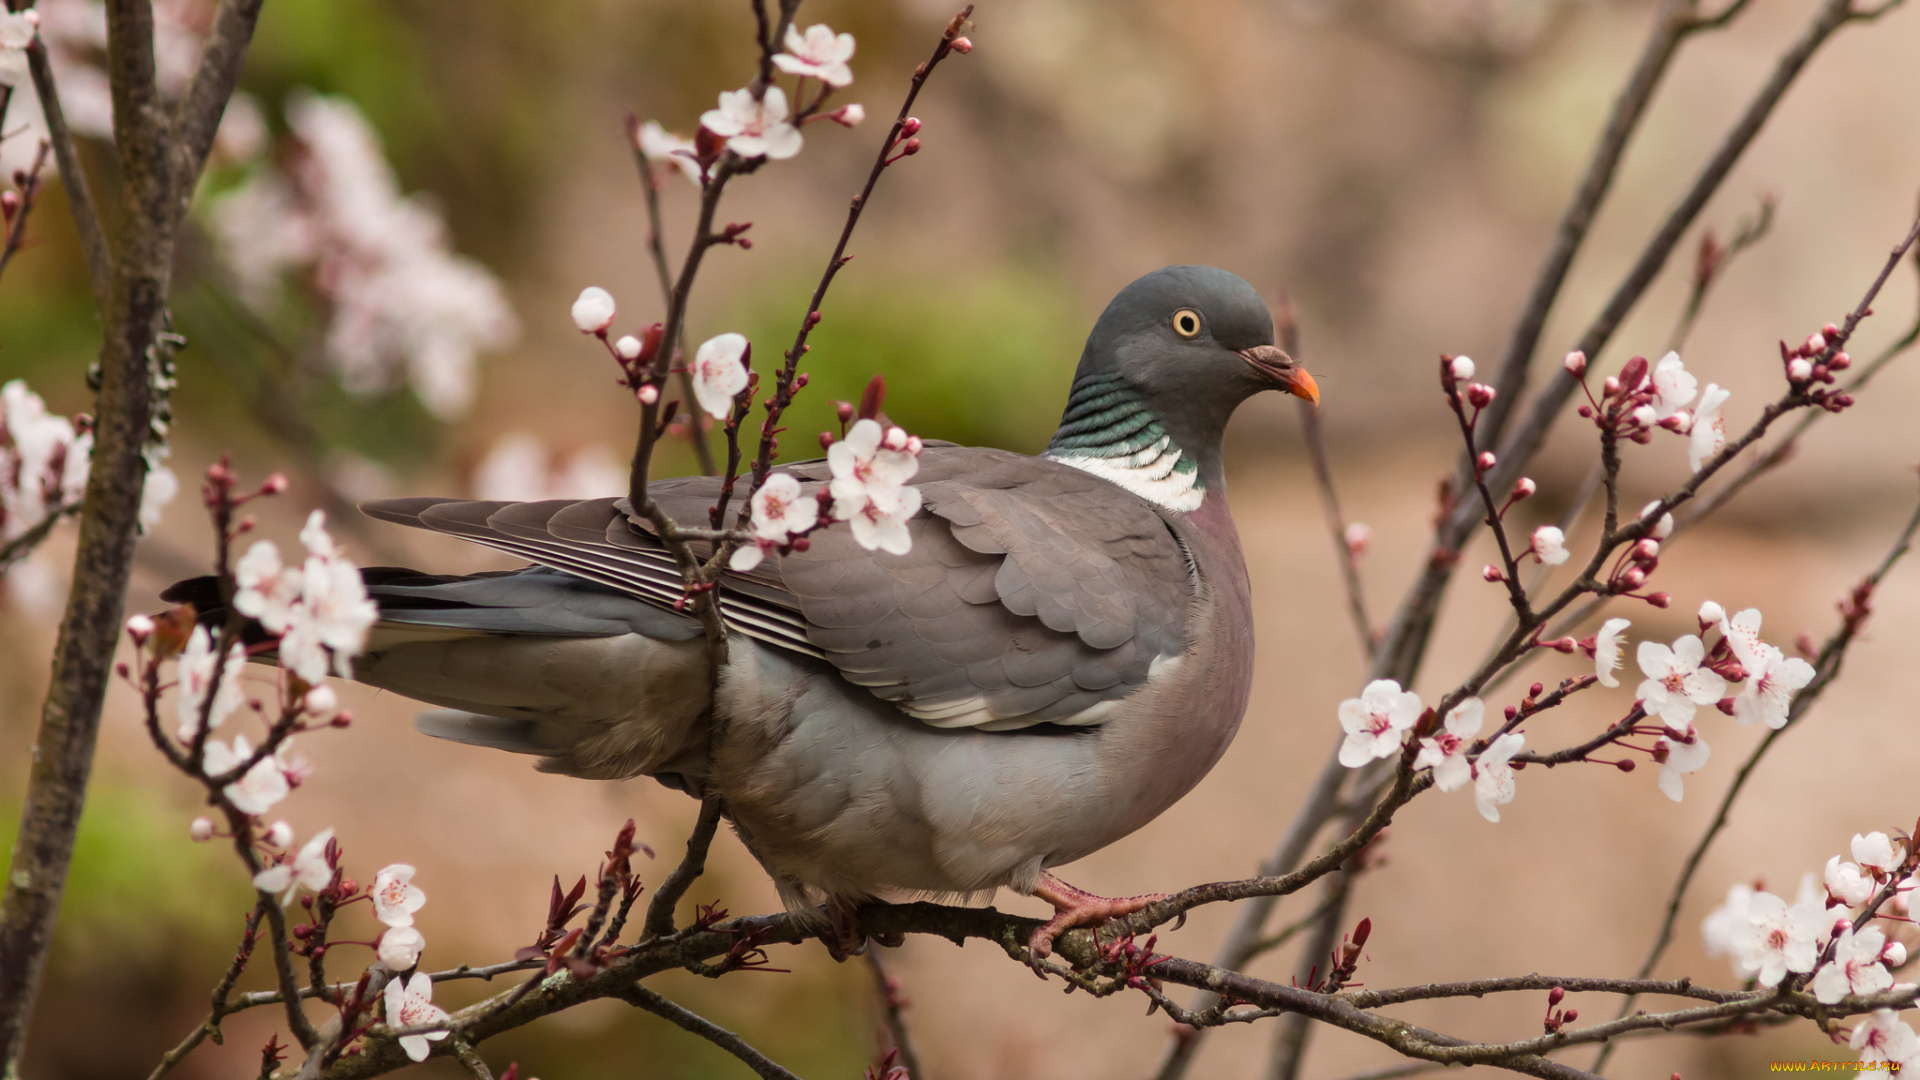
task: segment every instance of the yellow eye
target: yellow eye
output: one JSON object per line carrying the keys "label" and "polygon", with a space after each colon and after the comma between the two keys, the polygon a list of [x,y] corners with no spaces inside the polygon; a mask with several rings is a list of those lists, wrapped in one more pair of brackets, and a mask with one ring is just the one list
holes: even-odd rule
{"label": "yellow eye", "polygon": [[1196,337],[1200,333],[1202,326],[1201,317],[1197,312],[1191,309],[1181,309],[1174,314],[1172,321],[1173,328],[1180,337],[1190,339]]}

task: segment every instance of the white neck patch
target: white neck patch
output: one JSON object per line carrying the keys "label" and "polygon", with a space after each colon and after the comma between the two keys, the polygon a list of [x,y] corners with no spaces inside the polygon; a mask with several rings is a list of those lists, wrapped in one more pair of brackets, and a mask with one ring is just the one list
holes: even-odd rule
{"label": "white neck patch", "polygon": [[1197,510],[1204,501],[1205,489],[1193,464],[1181,470],[1182,450],[1171,445],[1170,437],[1164,436],[1136,453],[1102,458],[1076,449],[1048,451],[1045,457],[1110,481],[1165,509],[1183,513]]}

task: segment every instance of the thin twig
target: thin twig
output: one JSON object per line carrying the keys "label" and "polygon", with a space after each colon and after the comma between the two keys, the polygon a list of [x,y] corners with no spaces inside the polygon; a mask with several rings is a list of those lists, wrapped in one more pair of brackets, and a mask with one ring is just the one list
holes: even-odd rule
{"label": "thin twig", "polygon": [[881,957],[881,947],[876,943],[869,943],[865,953],[868,966],[874,978],[884,1024],[893,1049],[897,1051],[899,1064],[907,1073],[907,1080],[928,1080],[928,1074],[924,1072],[904,1014],[907,1004],[901,995],[898,981],[890,976]]}
{"label": "thin twig", "polygon": [[[1345,585],[1349,613],[1359,636],[1363,657],[1371,662],[1377,641],[1366,603],[1356,555],[1347,536],[1348,529],[1332,474],[1323,425],[1317,404],[1302,399],[1298,404],[1302,433],[1308,452],[1312,471]],[[1283,294],[1279,299],[1276,325],[1282,350],[1297,361],[1301,360],[1298,320],[1290,297]]]}
{"label": "thin twig", "polygon": [[717,795],[710,794],[703,799],[697,821],[689,837],[685,855],[656,890],[648,907],[642,933],[649,939],[673,933],[675,908],[692,884],[703,874],[710,845],[724,811],[723,803]]}
{"label": "thin twig", "polygon": [[773,1061],[732,1032],[683,1007],[645,986],[636,983],[618,995],[625,1001],[667,1019],[678,1026],[711,1042],[744,1063],[764,1080],[800,1080],[796,1075]]}
{"label": "thin twig", "polygon": [[[661,288],[663,305],[671,304],[673,295],[673,280],[664,249],[664,232],[660,207],[659,184],[649,157],[640,143],[638,117],[628,115],[627,130],[639,172],[648,214],[647,248]],[[696,415],[689,420],[689,436],[702,472],[707,475],[715,474],[715,460],[700,417]],[[680,386],[684,401],[691,404],[695,399],[691,369],[683,367],[680,373]],[[682,327],[678,340],[671,344],[685,354],[685,333]]]}
{"label": "thin twig", "polygon": [[47,51],[43,42],[36,36],[27,49],[30,71],[47,126],[48,136],[73,218],[96,307],[105,310],[111,278],[111,253],[72,132],[65,118]]}

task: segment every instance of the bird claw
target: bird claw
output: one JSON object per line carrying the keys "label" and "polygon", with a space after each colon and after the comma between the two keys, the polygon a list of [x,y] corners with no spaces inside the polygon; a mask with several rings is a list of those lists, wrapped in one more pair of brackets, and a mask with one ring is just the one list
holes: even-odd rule
{"label": "bird claw", "polygon": [[825,908],[829,921],[829,930],[821,936],[832,959],[842,963],[851,957],[865,953],[866,939],[857,929],[857,902],[836,896],[829,896],[826,901]]}
{"label": "bird claw", "polygon": [[1029,965],[1044,978],[1044,960],[1051,955],[1054,941],[1060,934],[1077,927],[1100,925],[1110,920],[1137,912],[1151,904],[1168,898],[1167,894],[1157,893],[1118,898],[1102,897],[1077,888],[1044,871],[1039,877],[1033,895],[1051,904],[1055,910],[1054,916],[1033,932],[1029,940]]}

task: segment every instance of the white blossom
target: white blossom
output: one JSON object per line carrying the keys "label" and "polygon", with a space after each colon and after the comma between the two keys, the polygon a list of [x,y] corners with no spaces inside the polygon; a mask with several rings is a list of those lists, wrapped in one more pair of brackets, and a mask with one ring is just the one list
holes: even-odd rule
{"label": "white blossom", "polygon": [[1684,793],[1684,776],[1698,771],[1706,765],[1711,749],[1690,723],[1684,731],[1670,731],[1674,737],[1656,739],[1656,747],[1665,746],[1666,760],[1662,766],[1658,781],[1659,789],[1676,803],[1682,801]]}
{"label": "white blossom", "polygon": [[1600,684],[1610,688],[1619,686],[1619,681],[1615,673],[1622,664],[1621,652],[1623,645],[1622,634],[1631,626],[1630,621],[1624,618],[1612,618],[1603,623],[1595,638],[1594,656],[1596,676]]}
{"label": "white blossom", "polygon": [[784,92],[777,86],[767,86],[762,100],[756,101],[749,89],[720,92],[719,107],[702,114],[701,125],[726,140],[729,149],[745,158],[763,156],[775,160],[790,158],[800,151],[803,139],[798,129],[787,121],[788,107]]}
{"label": "white blossom", "polygon": [[1861,1063],[1891,1062],[1904,1066],[1920,1060],[1920,1040],[1911,1027],[1898,1019],[1898,1013],[1891,1009],[1876,1009],[1869,1020],[1856,1026],[1849,1040],[1850,1048],[1862,1054]]}
{"label": "white blossom", "polygon": [[299,603],[303,586],[303,577],[299,570],[284,567],[277,545],[268,540],[257,540],[234,565],[237,590],[233,602],[236,610],[258,621],[269,633],[283,633],[292,620],[294,607]]}
{"label": "white blossom", "polygon": [[716,419],[724,420],[732,409],[736,395],[746,388],[749,380],[747,368],[743,360],[748,348],[748,340],[742,334],[730,332],[721,334],[703,343],[697,350],[690,368],[695,398],[701,408]]}
{"label": "white blossom", "polygon": [[1542,525],[1535,530],[1532,536],[1532,550],[1543,565],[1560,565],[1567,561],[1570,555],[1565,546],[1565,534],[1560,528],[1550,525]]}
{"label": "white blossom", "polygon": [[819,514],[819,502],[812,495],[804,493],[797,479],[786,473],[773,473],[751,499],[751,528],[759,543],[746,545],[736,550],[728,564],[737,572],[748,572],[761,561],[767,548],[781,546],[794,534],[803,534],[815,527]]}
{"label": "white blossom", "polygon": [[288,625],[278,645],[281,663],[306,682],[317,684],[329,671],[329,658],[333,672],[346,678],[351,673],[349,660],[364,648],[367,634],[378,619],[378,607],[368,596],[357,566],[340,554],[324,528],[324,513],[314,510],[300,536],[310,551],[301,570],[300,600],[291,608]]}
{"label": "white blossom", "polygon": [[35,37],[39,17],[30,11],[17,13],[0,13],[0,86],[12,87],[28,82],[29,74],[26,50]]}
{"label": "white blossom", "polygon": [[332,881],[334,870],[326,856],[326,850],[334,835],[334,829],[328,828],[315,835],[289,860],[263,870],[254,876],[253,883],[258,891],[271,894],[280,894],[283,906],[292,900],[296,887],[304,887],[313,893],[325,889]]}
{"label": "white blossom", "polygon": [[1817,901],[1798,903],[1790,907],[1784,900],[1768,892],[1756,892],[1750,899],[1747,912],[1747,926],[1738,933],[1736,940],[1736,956],[1743,972],[1756,976],[1761,986],[1776,987],[1788,972],[1807,973],[1812,971],[1818,956],[1817,939],[1825,926],[1824,906]]}
{"label": "white blossom", "polygon": [[[210,634],[205,626],[196,626],[176,664],[176,710],[179,739],[183,742],[191,741],[200,728],[203,709],[207,709],[207,696],[215,680],[216,658]],[[245,648],[240,642],[234,642],[226,651],[225,663],[219,665],[218,685],[206,720],[208,728],[216,728],[246,701],[240,677],[245,665]]]}
{"label": "white blossom", "polygon": [[78,503],[82,498],[92,443],[91,435],[78,434],[69,419],[48,412],[42,399],[17,378],[0,386],[0,544],[20,537],[63,506]]}
{"label": "white blossom", "polygon": [[843,87],[851,83],[853,76],[847,61],[854,55],[856,42],[853,35],[848,33],[835,34],[826,24],[814,24],[802,32],[790,24],[785,37],[785,52],[775,56],[772,61],[782,71],[802,77],[815,77],[834,87]]}
{"label": "white blossom", "polygon": [[189,831],[191,841],[198,843],[207,842],[213,838],[215,834],[214,824],[210,818],[201,815],[192,820]]}
{"label": "white blossom", "polygon": [[1731,393],[1710,382],[1702,394],[1689,431],[1689,467],[1697,472],[1705,462],[1723,449],[1727,441],[1725,418],[1721,409]]}
{"label": "white blossom", "polygon": [[1883,933],[1878,927],[1870,927],[1856,933],[1850,925],[1843,929],[1834,944],[1833,957],[1814,974],[1811,985],[1817,1000],[1824,1004],[1835,1004],[1848,994],[1863,995],[1877,993],[1892,987],[1894,978],[1880,960],[1887,943]]}
{"label": "white blossom", "polygon": [[[389,1027],[399,1029],[441,1023],[448,1019],[448,1013],[432,1004],[432,980],[425,972],[417,972],[403,985],[398,976],[388,982],[385,989],[386,1020]],[[443,1030],[423,1034],[402,1036],[398,1041],[403,1051],[415,1062],[424,1061],[431,1052],[430,1042],[445,1039],[450,1032]]]}
{"label": "white blossom", "polygon": [[1509,761],[1524,746],[1524,736],[1517,732],[1510,732],[1493,741],[1474,763],[1476,807],[1486,820],[1497,823],[1500,819],[1498,807],[1511,802],[1516,792],[1516,775]]}
{"label": "white blossom", "polygon": [[1894,850],[1892,842],[1884,832],[1875,831],[1864,835],[1855,834],[1850,844],[1850,851],[1855,861],[1867,870],[1875,872],[1877,876],[1888,874],[1900,865],[1901,860]]}
{"label": "white blossom", "polygon": [[1441,792],[1450,792],[1464,786],[1472,777],[1473,771],[1466,754],[1484,722],[1485,704],[1477,697],[1468,697],[1449,710],[1441,730],[1433,736],[1420,739],[1421,749],[1414,763],[1414,769],[1432,767],[1435,785]]}
{"label": "white blossom", "polygon": [[379,960],[395,973],[405,972],[415,966],[425,945],[424,937],[417,928],[411,926],[387,927],[377,942],[377,953]]}
{"label": "white blossom", "polygon": [[[259,761],[237,780],[225,786],[223,792],[236,809],[248,815],[263,814],[287,796],[292,788],[280,762],[275,756],[268,756]],[[253,749],[244,735],[235,735],[231,746],[217,740],[208,740],[203,755],[203,767],[208,776],[219,776],[239,766],[252,757]]]}
{"label": "white blossom", "polygon": [[180,487],[178,477],[170,467],[155,464],[150,466],[143,480],[142,495],[137,512],[137,521],[142,533],[150,532],[159,522],[165,508],[178,494]]}
{"label": "white blossom", "polygon": [[277,820],[261,835],[264,843],[271,847],[284,849],[291,843],[294,835],[292,826],[284,820]]}
{"label": "white blossom", "polygon": [[1339,753],[1340,764],[1355,769],[1375,759],[1390,757],[1400,749],[1403,732],[1410,730],[1421,715],[1423,704],[1417,694],[1401,690],[1399,682],[1389,679],[1371,681],[1364,689],[1360,697],[1343,701],[1338,708],[1339,721],[1347,734]]}
{"label": "white blossom", "polygon": [[829,487],[834,520],[848,521],[855,539],[863,548],[905,555],[912,547],[907,522],[920,510],[921,493],[905,483],[918,471],[918,442],[897,428],[884,432],[877,421],[863,418],[854,424],[846,436],[828,448],[828,461],[832,476]]}
{"label": "white blossom", "polygon": [[1846,907],[1856,907],[1866,902],[1874,893],[1875,885],[1874,878],[1853,862],[1843,862],[1839,855],[1831,857],[1825,868],[1824,882],[1829,895]]}
{"label": "white blossom", "polygon": [[1725,901],[1711,912],[1702,923],[1702,933],[1706,952],[1709,957],[1737,956],[1741,940],[1751,924],[1747,914],[1756,891],[1748,885],[1737,883],[1730,887]]}
{"label": "white blossom", "polygon": [[[1662,513],[1661,517],[1654,524],[1649,531],[1649,535],[1656,540],[1665,540],[1672,533],[1674,526],[1674,520],[1671,513]],[[1644,506],[1637,517],[1641,520],[1645,520],[1661,505],[1658,499]]]}
{"label": "white blossom", "polygon": [[597,286],[587,286],[579,295],[572,305],[570,314],[577,328],[584,333],[599,333],[605,331],[613,322],[617,313],[617,306],[609,291]]}
{"label": "white blossom", "polygon": [[416,869],[407,863],[388,865],[377,873],[372,894],[376,917],[388,927],[413,926],[413,913],[419,910],[427,900],[424,892],[410,883]]}
{"label": "white blossom", "polygon": [[1638,664],[1646,678],[1636,690],[1636,695],[1649,715],[1658,717],[1673,733],[1683,734],[1688,730],[1699,705],[1716,703],[1724,694],[1727,684],[1722,676],[1699,665],[1705,654],[1703,643],[1696,635],[1685,635],[1671,647],[1652,641],[1641,641],[1637,651]]}
{"label": "white blossom", "polygon": [[1667,419],[1690,402],[1696,395],[1697,381],[1693,375],[1687,372],[1677,352],[1670,351],[1653,366],[1651,375],[1656,398],[1651,402],[1655,421]]}
{"label": "white blossom", "polygon": [[651,164],[673,167],[698,186],[702,180],[702,170],[696,158],[697,148],[693,141],[666,131],[657,121],[648,121],[640,126],[636,134],[636,142]]}
{"label": "white blossom", "polygon": [[1748,668],[1748,677],[1739,693],[1734,697],[1734,716],[1739,723],[1746,725],[1759,721],[1776,730],[1786,725],[1793,696],[1811,681],[1815,674],[1814,667],[1803,659],[1786,657],[1779,648],[1762,644],[1763,655],[1757,668]]}
{"label": "white blossom", "polygon": [[1720,621],[1720,628],[1735,658],[1752,675],[1764,666],[1766,645],[1759,636],[1763,615],[1757,608],[1748,608]]}

